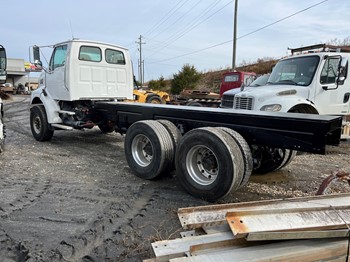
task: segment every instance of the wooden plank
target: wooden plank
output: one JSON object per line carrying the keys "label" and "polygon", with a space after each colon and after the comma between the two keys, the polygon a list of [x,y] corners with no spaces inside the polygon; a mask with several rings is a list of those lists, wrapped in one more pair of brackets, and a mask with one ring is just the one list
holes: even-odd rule
{"label": "wooden plank", "polygon": [[258,201],[239,203],[222,204],[183,208],[178,209],[178,216],[181,224],[184,229],[192,229],[201,227],[218,225],[227,223],[226,222],[225,216],[227,212],[247,210],[279,209],[305,207],[316,207],[328,205],[329,206],[336,206],[347,205],[350,201],[350,192],[345,194],[305,197],[300,198]]}
{"label": "wooden plank", "polygon": [[328,238],[333,238],[344,237],[349,236],[349,231],[350,230],[347,229],[343,230],[335,230],[315,231],[311,231],[289,232],[257,232],[249,233],[247,237],[246,238],[247,241],[255,241],[278,240],[290,240],[305,239]]}
{"label": "wooden plank", "polygon": [[227,232],[219,233],[215,234],[205,235],[190,237],[181,238],[170,240],[158,241],[151,244],[155,255],[157,257],[171,256],[174,257],[179,256],[183,256],[187,252],[189,252],[192,245],[196,245],[206,243],[216,242],[226,240],[233,239],[233,235],[231,231]]}
{"label": "wooden plank", "polygon": [[315,261],[324,261],[331,260],[336,261],[337,258],[346,256],[348,245],[348,239],[318,239],[316,240],[306,240],[284,241],[268,244],[259,245],[227,250],[218,250],[218,252],[214,252],[207,254],[203,254],[195,256],[171,259],[170,262],[207,262],[230,261],[264,262],[271,261],[297,262],[304,261],[302,262]]}
{"label": "wooden plank", "polygon": [[245,237],[248,233],[253,232],[279,231],[302,230],[319,230],[334,229],[347,228],[346,224],[350,224],[350,205],[345,205],[347,206],[306,208],[299,208],[272,210],[251,210],[232,212],[227,213],[226,218],[235,237]]}

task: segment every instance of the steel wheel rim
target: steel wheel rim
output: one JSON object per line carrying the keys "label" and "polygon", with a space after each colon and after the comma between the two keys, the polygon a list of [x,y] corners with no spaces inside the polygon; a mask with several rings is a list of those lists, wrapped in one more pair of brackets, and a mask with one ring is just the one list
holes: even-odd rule
{"label": "steel wheel rim", "polygon": [[207,186],[213,183],[216,179],[218,175],[219,171],[218,163],[218,159],[214,153],[207,147],[198,145],[190,149],[186,157],[186,166],[189,176],[198,184],[203,186]]}
{"label": "steel wheel rim", "polygon": [[138,165],[144,167],[148,166],[152,162],[153,156],[153,147],[151,142],[148,138],[147,136],[140,134],[136,136],[135,137],[132,142],[131,149],[133,158]]}
{"label": "steel wheel rim", "polygon": [[39,134],[40,133],[42,124],[41,121],[40,117],[37,115],[36,114],[33,120],[33,126],[35,133]]}

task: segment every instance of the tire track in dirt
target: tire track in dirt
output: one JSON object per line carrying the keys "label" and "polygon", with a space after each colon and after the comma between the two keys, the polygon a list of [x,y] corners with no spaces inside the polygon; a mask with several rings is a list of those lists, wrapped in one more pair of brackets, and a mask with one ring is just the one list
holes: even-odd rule
{"label": "tire track in dirt", "polygon": [[95,249],[101,246],[106,242],[110,241],[122,228],[130,224],[135,217],[140,216],[142,211],[147,209],[147,205],[152,201],[155,193],[152,191],[146,191],[140,188],[140,192],[132,200],[120,202],[113,202],[112,198],[105,198],[105,200],[109,202],[105,207],[102,214],[93,221],[88,229],[80,235],[61,241],[59,246],[54,252],[57,257],[55,257],[69,261],[77,261],[82,259],[85,261],[90,259],[90,260],[94,261],[90,255]]}

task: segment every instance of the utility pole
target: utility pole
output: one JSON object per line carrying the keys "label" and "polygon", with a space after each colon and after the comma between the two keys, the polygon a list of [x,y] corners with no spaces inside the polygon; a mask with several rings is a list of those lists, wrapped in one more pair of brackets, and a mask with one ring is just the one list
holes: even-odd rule
{"label": "utility pole", "polygon": [[232,64],[232,70],[235,70],[236,64],[236,42],[237,36],[237,16],[238,0],[235,0],[234,3],[234,19],[233,36],[233,47]]}
{"label": "utility pole", "polygon": [[138,66],[139,74],[139,82],[141,83],[141,87],[142,87],[144,79],[143,77],[144,67],[144,61],[142,59],[142,44],[147,44],[144,42],[142,42],[142,35],[140,35],[138,39],[139,39],[139,41],[135,43],[139,44],[139,54],[140,54]]}

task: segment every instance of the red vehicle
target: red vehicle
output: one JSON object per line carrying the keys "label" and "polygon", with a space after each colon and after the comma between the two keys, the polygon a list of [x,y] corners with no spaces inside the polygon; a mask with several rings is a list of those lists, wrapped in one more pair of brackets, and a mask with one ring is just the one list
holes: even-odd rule
{"label": "red vehicle", "polygon": [[231,72],[223,73],[223,77],[222,82],[220,88],[220,96],[222,96],[225,91],[236,88],[240,88],[242,86],[247,86],[251,84],[256,78],[256,74],[253,72],[246,72],[235,71]]}

